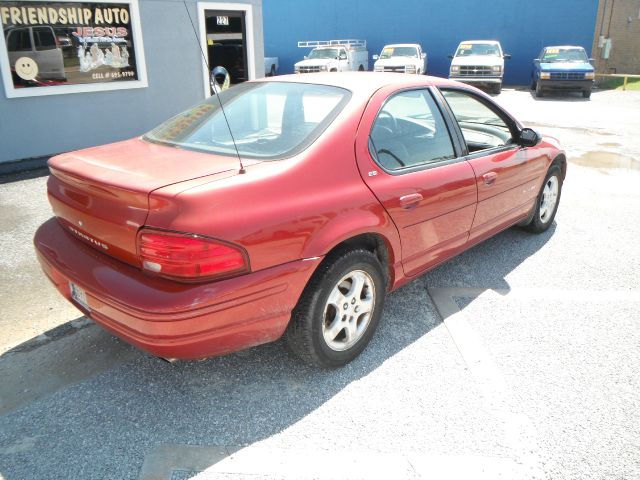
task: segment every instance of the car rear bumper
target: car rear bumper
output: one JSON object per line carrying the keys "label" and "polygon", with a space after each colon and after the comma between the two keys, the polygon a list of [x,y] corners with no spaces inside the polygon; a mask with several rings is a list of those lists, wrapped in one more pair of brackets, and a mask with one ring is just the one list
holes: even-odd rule
{"label": "car rear bumper", "polygon": [[[173,359],[196,359],[225,354],[276,340],[282,335],[288,323],[291,312],[308,280],[322,259],[318,258],[297,261],[230,279],[208,283],[186,284],[147,275],[140,270],[95,250],[74,238],[61,227],[53,217],[39,228],[34,239],[37,255],[43,270],[63,296],[104,328],[126,341],[156,356]],[[86,291],[88,310],[71,298],[70,281]]]}
{"label": "car rear bumper", "polygon": [[502,76],[482,77],[470,77],[464,76],[462,77],[450,76],[449,79],[452,80],[473,85],[480,85],[491,86],[502,83]]}
{"label": "car rear bumper", "polygon": [[593,84],[593,80],[538,80],[542,89],[549,90],[581,91],[591,90]]}

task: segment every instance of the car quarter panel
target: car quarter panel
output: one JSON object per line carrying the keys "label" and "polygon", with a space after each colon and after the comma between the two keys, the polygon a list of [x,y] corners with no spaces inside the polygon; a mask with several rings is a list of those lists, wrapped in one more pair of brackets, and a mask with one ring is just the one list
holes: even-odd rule
{"label": "car quarter panel", "polygon": [[275,161],[266,161],[246,168],[246,173],[185,189],[180,185],[172,185],[152,192],[147,226],[196,233],[235,243],[243,247],[249,255],[252,271],[257,271],[303,258],[310,258],[324,255],[342,241],[362,233],[376,233],[384,237],[390,249],[390,258],[395,258],[400,249],[398,236],[393,224],[360,177],[354,156],[354,137],[365,103],[355,98],[356,106],[348,109],[336,119],[313,145],[296,157]]}

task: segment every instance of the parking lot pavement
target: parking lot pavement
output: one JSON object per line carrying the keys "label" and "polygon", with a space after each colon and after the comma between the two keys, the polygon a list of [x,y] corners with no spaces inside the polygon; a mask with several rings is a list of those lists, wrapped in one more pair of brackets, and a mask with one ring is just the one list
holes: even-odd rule
{"label": "parking lot pavement", "polygon": [[640,162],[640,141],[631,136],[628,124],[638,110],[640,96],[633,92],[594,92],[591,101],[550,97],[540,102],[525,91],[507,89],[496,99],[529,125],[557,136],[567,147],[570,163],[556,222],[548,232],[537,236],[513,228],[466,252],[389,296],[377,335],[362,356],[340,370],[318,370],[302,366],[278,342],[220,358],[171,365],[136,351],[81,318],[54,293],[38,272],[29,241],[37,224],[48,216],[42,178],[0,185],[1,223],[2,310],[3,353],[0,359],[0,479],[58,478],[221,478],[228,479],[283,478],[640,479],[640,286],[639,277],[640,173],[635,162]]}

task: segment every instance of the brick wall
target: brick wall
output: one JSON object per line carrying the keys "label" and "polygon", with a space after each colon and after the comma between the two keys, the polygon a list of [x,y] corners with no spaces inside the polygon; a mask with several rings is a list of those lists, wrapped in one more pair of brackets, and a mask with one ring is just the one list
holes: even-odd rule
{"label": "brick wall", "polygon": [[[617,73],[640,74],[640,0],[600,0],[596,23],[592,55],[596,60],[595,65],[598,73]],[[608,60],[602,57],[604,49],[599,47],[599,40],[600,36],[611,39],[611,48]]]}

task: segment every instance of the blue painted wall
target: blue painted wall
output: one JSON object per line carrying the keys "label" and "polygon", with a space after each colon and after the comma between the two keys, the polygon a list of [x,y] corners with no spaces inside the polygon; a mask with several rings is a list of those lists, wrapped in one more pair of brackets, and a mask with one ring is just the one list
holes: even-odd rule
{"label": "blue painted wall", "polygon": [[[370,55],[378,54],[385,43],[420,43],[428,54],[428,74],[447,77],[450,61],[447,56],[453,53],[460,40],[495,39],[500,41],[505,51],[514,57],[505,64],[505,84],[529,84],[532,61],[544,45],[563,44],[582,45],[589,52],[592,46],[598,4],[597,0],[491,0],[454,0],[450,1],[420,0],[373,1],[361,0],[333,0],[313,1],[291,0],[263,0],[265,56],[279,56],[280,73],[292,73],[294,63],[300,60],[310,50],[297,48],[297,41],[357,38],[367,40]],[[374,64],[370,57],[370,70]]]}

